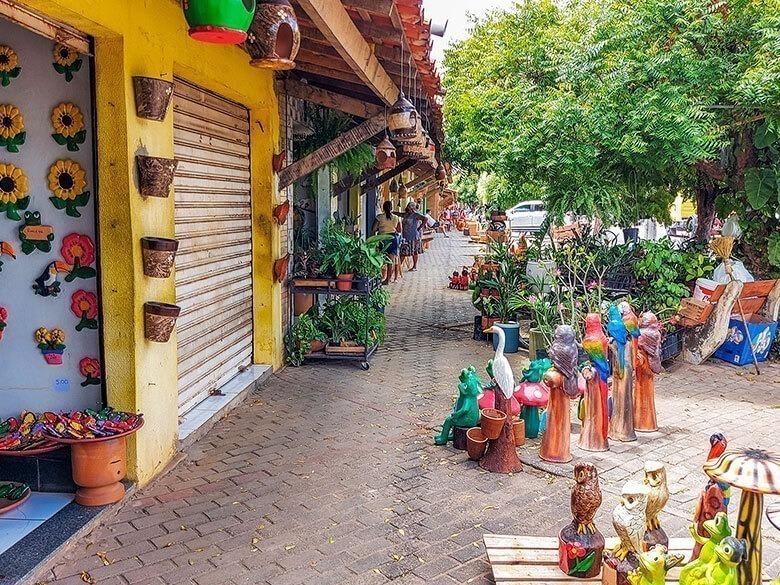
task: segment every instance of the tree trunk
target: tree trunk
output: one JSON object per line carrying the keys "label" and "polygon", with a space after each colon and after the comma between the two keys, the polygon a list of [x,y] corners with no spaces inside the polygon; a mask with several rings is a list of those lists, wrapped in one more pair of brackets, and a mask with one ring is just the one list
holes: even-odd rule
{"label": "tree trunk", "polygon": [[491,472],[508,474],[522,471],[523,466],[517,454],[512,423],[511,400],[504,397],[500,387],[495,388],[495,408],[505,413],[507,417],[500,435],[497,439],[489,441],[487,451],[479,462],[480,467]]}
{"label": "tree trunk", "polygon": [[700,243],[708,243],[715,218],[715,210],[714,206],[719,190],[712,178],[701,172],[700,171],[696,189],[697,227],[695,237],[696,241]]}

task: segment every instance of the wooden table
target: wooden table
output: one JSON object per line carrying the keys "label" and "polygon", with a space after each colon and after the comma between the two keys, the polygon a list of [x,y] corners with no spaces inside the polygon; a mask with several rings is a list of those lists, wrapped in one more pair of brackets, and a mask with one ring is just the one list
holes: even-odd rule
{"label": "wooden table", "polygon": [[[559,585],[563,583],[601,583],[601,576],[588,579],[579,579],[567,576],[558,567],[558,537],[540,537],[497,535],[486,534],[483,538],[496,585],[520,585],[532,583],[536,585]],[[688,538],[672,538],[670,542],[670,552],[684,554],[687,562],[693,547],[693,540]],[[672,568],[667,578],[667,583],[677,583],[681,567]],[[607,550],[617,545],[617,538],[607,538]],[[763,580],[768,584],[771,580],[765,576]]]}

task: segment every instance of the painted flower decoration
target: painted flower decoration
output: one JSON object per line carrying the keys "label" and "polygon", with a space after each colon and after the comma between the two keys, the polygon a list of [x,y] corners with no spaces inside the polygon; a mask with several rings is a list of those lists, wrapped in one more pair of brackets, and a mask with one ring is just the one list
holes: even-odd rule
{"label": "painted flower decoration", "polygon": [[42,327],[35,331],[35,339],[38,344],[38,348],[42,350],[60,350],[65,349],[66,346],[64,345],[65,335],[63,331],[59,329],[54,329],[50,332],[46,327]]}
{"label": "painted flower decoration", "polygon": [[97,319],[98,313],[98,305],[97,296],[93,293],[82,290],[78,290],[72,296],[71,301],[71,310],[76,316],[80,318],[80,322],[75,327],[79,332],[86,328],[94,330],[98,328],[98,323]]}
{"label": "painted flower decoration", "polygon": [[54,108],[51,118],[55,132],[52,136],[56,143],[62,146],[67,146],[68,151],[79,151],[79,145],[84,143],[86,138],[86,131],[84,123],[84,119],[79,107],[72,103],[68,102],[63,102]]}
{"label": "painted flower decoration", "polygon": [[62,256],[66,263],[72,266],[70,273],[65,278],[66,282],[71,282],[77,278],[87,279],[96,277],[96,270],[90,266],[95,262],[95,249],[94,244],[89,236],[81,234],[72,233],[64,237],[62,243],[61,252]]}
{"label": "painted flower decoration", "polygon": [[2,340],[3,332],[7,325],[6,322],[8,315],[7,311],[4,307],[0,306],[0,340]]}
{"label": "painted flower decoration", "polygon": [[8,218],[17,221],[21,219],[18,211],[26,209],[29,203],[29,198],[26,194],[28,190],[27,179],[21,169],[12,164],[0,163],[0,212],[5,212]]}
{"label": "painted flower decoration", "polygon": [[90,385],[100,385],[102,373],[100,363],[97,359],[86,357],[79,361],[79,370],[81,374],[85,379],[81,384],[82,388]]}
{"label": "painted flower decoration", "polygon": [[49,199],[57,209],[64,209],[67,215],[73,217],[82,217],[77,207],[83,207],[88,203],[90,195],[85,189],[87,184],[86,173],[76,161],[66,160],[59,160],[50,167],[48,178],[50,190],[55,194]]}
{"label": "painted flower decoration", "polygon": [[10,104],[0,105],[0,146],[5,146],[9,152],[18,153],[20,145],[24,144],[26,137],[26,132],[23,131],[24,127],[23,118],[18,108]]}
{"label": "painted flower decoration", "polygon": [[585,555],[586,551],[581,543],[577,542],[572,543],[567,543],[567,555],[569,559],[576,559],[581,557]]}
{"label": "painted flower decoration", "polygon": [[73,73],[80,70],[82,65],[82,60],[79,58],[79,54],[73,49],[61,43],[57,43],[54,47],[53,52],[54,61],[53,66],[58,73],[65,76],[66,81],[69,82],[73,80]]}
{"label": "painted flower decoration", "polygon": [[18,56],[14,49],[6,45],[0,45],[0,84],[4,87],[8,86],[13,78],[18,77],[22,69],[19,65],[19,61]]}

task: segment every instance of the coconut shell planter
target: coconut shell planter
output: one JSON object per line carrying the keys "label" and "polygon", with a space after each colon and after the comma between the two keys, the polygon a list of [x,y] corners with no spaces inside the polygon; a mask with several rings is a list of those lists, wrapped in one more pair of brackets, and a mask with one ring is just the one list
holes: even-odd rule
{"label": "coconut shell planter", "polygon": [[141,237],[143,265],[144,274],[149,277],[156,278],[169,278],[171,274],[179,241],[172,239],[159,238],[151,237]]}
{"label": "coconut shell planter", "polygon": [[148,302],[144,304],[144,326],[146,339],[154,342],[163,343],[167,343],[175,326],[176,320],[181,312],[181,308],[175,305],[158,302]]}
{"label": "coconut shell planter", "polygon": [[137,116],[141,118],[156,121],[164,121],[170,104],[174,89],[174,83],[156,78],[138,76],[134,76],[133,81]]}
{"label": "coconut shell planter", "polygon": [[251,65],[260,68],[279,70],[293,69],[295,65],[294,60],[300,48],[300,32],[293,7],[288,0],[260,0],[257,4],[255,16],[250,27],[246,47],[251,57]]}
{"label": "coconut shell planter", "polygon": [[136,160],[139,176],[139,189],[142,196],[147,197],[153,197],[166,198],[169,196],[175,173],[178,163],[175,159],[137,155]]}

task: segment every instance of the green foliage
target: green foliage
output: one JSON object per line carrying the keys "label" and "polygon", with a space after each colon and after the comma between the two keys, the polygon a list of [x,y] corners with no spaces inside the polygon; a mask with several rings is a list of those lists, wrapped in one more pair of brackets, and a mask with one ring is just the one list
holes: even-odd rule
{"label": "green foliage", "polygon": [[386,335],[386,320],[384,315],[369,303],[368,307],[363,299],[348,297],[339,297],[326,304],[319,319],[319,326],[331,342],[338,343],[345,341],[353,341],[360,345],[372,346],[383,342]]}
{"label": "green foliage", "polygon": [[287,363],[296,367],[301,365],[304,361],[311,348],[312,341],[316,339],[322,341],[326,340],[325,334],[319,329],[316,318],[312,315],[307,313],[299,316],[296,322],[288,331],[284,340],[287,353],[286,359]]}
{"label": "green foliage", "polygon": [[344,221],[337,223],[328,219],[321,232],[320,240],[322,259],[322,270],[331,272],[337,276],[343,274],[353,274],[366,277],[377,278],[381,276],[383,265],[388,261],[382,251],[382,243],[393,236],[385,235],[375,235],[363,240],[359,233],[347,229],[347,225]]}

